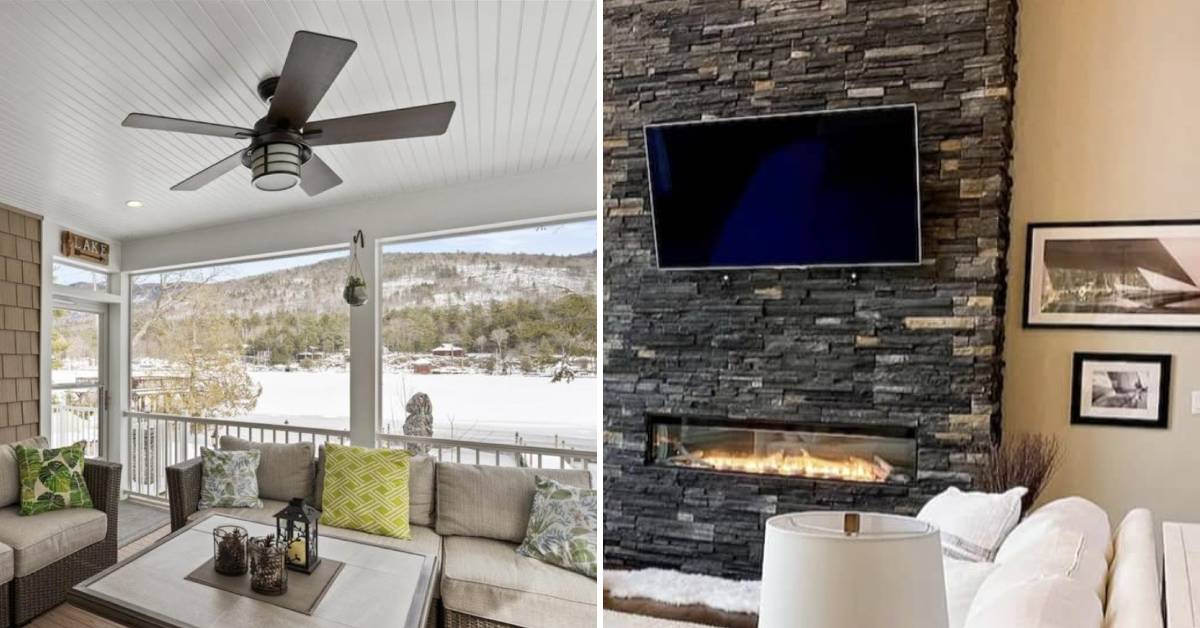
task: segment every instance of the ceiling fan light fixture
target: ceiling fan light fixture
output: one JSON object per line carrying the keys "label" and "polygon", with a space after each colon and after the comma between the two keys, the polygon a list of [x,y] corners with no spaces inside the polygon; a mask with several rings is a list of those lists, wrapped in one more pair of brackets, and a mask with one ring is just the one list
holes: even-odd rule
{"label": "ceiling fan light fixture", "polygon": [[302,163],[302,151],[299,145],[287,142],[272,142],[263,144],[253,149],[251,153],[251,168],[253,176],[252,183],[256,188],[266,191],[280,191],[292,188],[299,183]]}

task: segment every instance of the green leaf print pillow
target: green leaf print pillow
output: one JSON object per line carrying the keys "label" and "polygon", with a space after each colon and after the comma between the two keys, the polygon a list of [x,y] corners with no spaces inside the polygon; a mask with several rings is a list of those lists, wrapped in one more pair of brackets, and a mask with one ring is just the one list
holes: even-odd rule
{"label": "green leaf print pillow", "polygon": [[519,554],[574,571],[592,578],[596,577],[596,561],[597,513],[596,491],[565,485],[551,479],[536,476],[536,489],[525,540],[515,551]]}
{"label": "green leaf print pillow", "polygon": [[83,474],[86,442],[79,442],[67,447],[42,449],[19,446],[15,447],[20,485],[20,514],[25,516],[69,508],[92,508],[93,504]]}
{"label": "green leaf print pillow", "polygon": [[258,450],[233,451],[213,450],[202,446],[201,450],[202,466],[202,480],[198,509],[219,508],[258,508],[262,506],[258,489],[257,474],[262,452]]}

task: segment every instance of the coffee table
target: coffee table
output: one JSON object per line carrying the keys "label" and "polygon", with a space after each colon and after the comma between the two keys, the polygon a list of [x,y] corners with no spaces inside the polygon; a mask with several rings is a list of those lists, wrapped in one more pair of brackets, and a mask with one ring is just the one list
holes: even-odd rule
{"label": "coffee table", "polygon": [[[278,626],[325,628],[423,628],[431,610],[436,558],[376,545],[321,535],[321,555],[345,563],[310,616],[185,579],[188,574],[213,555],[212,528],[221,525],[241,525],[254,537],[273,533],[275,527],[222,514],[211,514],[197,519],[135,555],[78,584],[67,597],[74,604],[103,617],[135,627],[170,628],[248,627],[261,628]],[[299,572],[291,572],[288,577],[304,577]]]}

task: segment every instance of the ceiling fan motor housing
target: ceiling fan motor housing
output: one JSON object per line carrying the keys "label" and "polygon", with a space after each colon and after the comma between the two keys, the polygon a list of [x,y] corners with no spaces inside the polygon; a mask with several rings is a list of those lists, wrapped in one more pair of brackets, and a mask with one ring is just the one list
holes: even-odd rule
{"label": "ceiling fan motor housing", "polygon": [[260,98],[265,102],[269,103],[274,96],[279,80],[279,76],[275,76],[264,79],[257,84],[257,92]]}

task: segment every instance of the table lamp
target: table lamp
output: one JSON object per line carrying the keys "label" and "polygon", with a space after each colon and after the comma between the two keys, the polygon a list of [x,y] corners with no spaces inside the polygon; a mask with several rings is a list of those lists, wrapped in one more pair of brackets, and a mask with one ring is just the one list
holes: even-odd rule
{"label": "table lamp", "polygon": [[909,517],[883,514],[839,512],[807,512],[774,516],[767,521],[758,628],[949,628],[940,538],[937,527]]}

